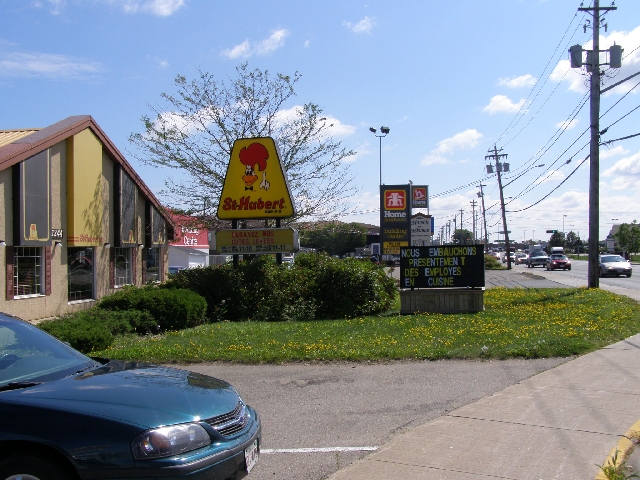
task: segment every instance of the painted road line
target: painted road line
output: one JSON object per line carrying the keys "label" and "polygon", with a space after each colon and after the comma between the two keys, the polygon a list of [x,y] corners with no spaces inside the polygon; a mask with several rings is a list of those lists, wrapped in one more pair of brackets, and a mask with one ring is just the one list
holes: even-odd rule
{"label": "painted road line", "polygon": [[325,453],[342,452],[365,451],[375,451],[379,448],[375,446],[364,446],[360,447],[326,447],[304,448],[280,449],[261,449],[259,453],[263,454],[293,453]]}

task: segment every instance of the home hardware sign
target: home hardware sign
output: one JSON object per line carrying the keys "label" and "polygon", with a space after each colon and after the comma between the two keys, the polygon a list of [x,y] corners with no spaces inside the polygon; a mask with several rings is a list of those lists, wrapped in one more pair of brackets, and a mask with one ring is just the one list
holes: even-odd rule
{"label": "home hardware sign", "polygon": [[439,246],[407,247],[400,248],[400,288],[485,287],[484,266],[484,250],[483,245],[441,245]]}

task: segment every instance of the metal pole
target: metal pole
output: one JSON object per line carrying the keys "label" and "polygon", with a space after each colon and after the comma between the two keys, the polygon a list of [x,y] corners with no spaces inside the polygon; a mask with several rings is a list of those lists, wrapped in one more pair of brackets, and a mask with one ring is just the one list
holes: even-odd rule
{"label": "metal pole", "polygon": [[600,19],[599,0],[594,0],[593,15],[593,51],[591,57],[592,62],[590,84],[590,120],[591,124],[590,157],[589,217],[589,250],[588,273],[588,288],[599,288],[599,185],[599,125],[600,91],[599,41],[599,33]]}
{"label": "metal pole", "polygon": [[382,173],[381,166],[382,165],[381,158],[381,144],[382,136],[379,136],[379,177],[379,185],[382,185],[381,178],[381,171]]}
{"label": "metal pole", "polygon": [[485,209],[484,196],[482,187],[486,185],[480,184],[480,188],[482,201],[482,209],[484,228],[484,233],[485,245],[488,244],[488,236],[486,218],[486,213]]}

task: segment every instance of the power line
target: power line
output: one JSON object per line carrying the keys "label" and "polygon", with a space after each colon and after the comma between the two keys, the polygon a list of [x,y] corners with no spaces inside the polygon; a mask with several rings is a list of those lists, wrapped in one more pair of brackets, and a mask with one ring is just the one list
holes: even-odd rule
{"label": "power line", "polygon": [[[564,39],[579,14],[576,12],[571,21],[550,57],[541,74],[522,105],[519,110],[500,136],[498,138],[495,143],[499,143],[502,138],[521,120],[526,112],[524,109],[535,102],[536,99],[546,84],[550,75],[546,77],[539,89],[538,88],[541,79],[545,74],[550,64],[554,61],[556,53],[561,46]],[[574,37],[579,28],[581,20],[576,27],[570,40]],[[530,104],[528,102],[531,97],[536,90],[537,88],[538,90],[536,94]],[[514,136],[507,144],[515,138]],[[520,134],[520,131],[516,136]]]}

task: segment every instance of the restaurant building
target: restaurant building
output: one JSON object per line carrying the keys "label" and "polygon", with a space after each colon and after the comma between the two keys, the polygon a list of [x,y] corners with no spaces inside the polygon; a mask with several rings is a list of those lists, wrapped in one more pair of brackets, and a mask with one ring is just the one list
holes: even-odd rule
{"label": "restaurant building", "polygon": [[43,129],[0,130],[0,311],[32,321],[90,308],[103,296],[111,294],[126,285],[142,285],[150,281],[162,281],[167,275],[167,247],[174,234],[174,224],[157,199],[91,116],[73,116]]}

